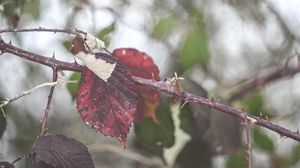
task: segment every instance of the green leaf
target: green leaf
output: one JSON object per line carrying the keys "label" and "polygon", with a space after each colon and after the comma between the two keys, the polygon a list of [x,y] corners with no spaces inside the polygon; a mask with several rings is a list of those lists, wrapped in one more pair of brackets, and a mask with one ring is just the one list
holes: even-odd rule
{"label": "green leaf", "polygon": [[[79,82],[75,83],[69,83],[67,84],[67,88],[69,92],[72,97],[73,100],[75,100],[77,91],[79,87]],[[69,80],[75,80],[79,81],[80,79],[80,74],[79,72],[75,72],[70,76]]]}
{"label": "green leaf", "polygon": [[275,149],[274,148],[274,144],[271,138],[270,138],[264,133],[259,129],[261,128],[254,127],[253,132],[254,143],[255,145],[256,146],[262,150],[270,154],[273,154]]}
{"label": "green leaf", "polygon": [[253,93],[247,98],[245,102],[247,107],[247,109],[245,110],[251,114],[258,116],[261,111],[262,111],[264,102],[262,95],[258,92],[255,92]]}
{"label": "green leaf", "polygon": [[296,164],[300,159],[300,144],[297,145],[293,148],[292,153],[291,160],[292,164]]}
{"label": "green leaf", "polygon": [[170,16],[163,18],[161,20],[160,19],[154,28],[151,35],[156,38],[158,38],[162,37],[170,32],[175,27],[178,25],[178,20],[173,16]]}
{"label": "green leaf", "polygon": [[216,110],[211,109],[211,121],[210,126],[206,133],[203,137],[211,146],[211,150],[216,154],[229,154],[233,153],[238,149],[240,148],[241,144],[241,123],[234,117],[224,113],[220,113]]}
{"label": "green leaf", "polygon": [[171,147],[174,143],[175,138],[174,135],[174,129],[173,120],[172,120],[169,107],[168,107],[162,103],[161,102],[156,112],[158,123],[156,123],[150,118],[143,118],[139,121],[137,122],[135,126],[135,130],[138,142],[138,144],[147,149],[152,150],[156,150],[161,149],[165,147]]}
{"label": "green leaf", "polygon": [[10,18],[14,16],[15,15],[17,6],[16,5],[13,1],[9,1],[11,2],[5,2],[3,6],[4,8],[3,13],[5,16]]}
{"label": "green leaf", "polygon": [[248,112],[253,115],[261,117],[271,118],[273,117],[264,107],[264,97],[259,93],[261,92],[257,91],[252,93],[247,97],[247,98],[241,101],[241,103],[247,112]]}
{"label": "green leaf", "polygon": [[19,1],[19,2],[16,0],[7,0],[3,2],[2,1],[3,8],[4,6],[3,12],[4,16],[8,19],[8,23],[10,26],[17,27],[17,26],[19,22],[20,16],[18,12],[17,11],[18,9],[23,7],[24,3],[25,3],[24,0]]}
{"label": "green leaf", "polygon": [[33,18],[35,20],[39,19],[40,15],[40,0],[28,0],[30,1],[26,1],[26,3],[23,9],[23,12],[26,13],[30,14]]}
{"label": "green leaf", "polygon": [[105,28],[104,28],[100,31],[98,36],[99,38],[100,39],[104,41],[106,46],[108,46],[110,41],[110,36],[109,36],[115,29],[115,23],[112,23],[111,25]]}
{"label": "green leaf", "polygon": [[[180,126],[185,132],[189,133],[192,137],[192,138],[196,138],[198,139],[202,137],[206,132],[209,128],[211,120],[211,111],[209,108],[192,103],[187,103],[183,102],[181,110],[179,117],[180,119]],[[203,97],[207,97],[207,93],[205,89],[195,82],[186,78],[184,81],[181,81],[182,86],[183,90],[196,94]]]}
{"label": "green leaf", "polygon": [[[187,35],[183,43],[182,48],[180,52],[180,56],[179,59],[181,70],[185,71],[191,67],[195,64],[205,64],[208,62],[210,54],[209,52],[207,35],[206,34],[205,26],[204,22],[196,22],[193,26],[190,31]],[[203,16],[199,14],[197,16],[197,20],[202,20]]]}
{"label": "green leaf", "polygon": [[64,41],[63,42],[63,46],[64,46],[66,50],[70,51],[72,47],[72,41],[70,40],[66,40]]}
{"label": "green leaf", "polygon": [[238,150],[228,158],[226,165],[227,168],[240,168],[247,167],[246,164],[246,154],[245,149],[240,149]]}
{"label": "green leaf", "polygon": [[185,104],[181,109],[179,117],[180,119],[180,127],[184,129],[184,128],[188,127],[189,124],[194,121],[194,119],[193,114],[189,105],[187,104]]}
{"label": "green leaf", "polygon": [[212,154],[210,150],[209,146],[210,145],[205,142],[200,140],[193,140],[189,142],[188,142],[181,151],[178,155],[176,159],[176,165],[183,168],[185,167],[188,168],[211,168],[212,166]]}

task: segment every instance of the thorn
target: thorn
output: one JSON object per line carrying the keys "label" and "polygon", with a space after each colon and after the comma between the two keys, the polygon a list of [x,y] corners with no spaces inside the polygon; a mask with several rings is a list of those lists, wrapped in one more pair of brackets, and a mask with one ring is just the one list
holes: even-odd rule
{"label": "thorn", "polygon": [[53,51],[52,59],[56,60],[55,59],[55,52]]}
{"label": "thorn", "polygon": [[2,113],[4,117],[5,118],[6,118],[6,114],[3,108],[1,106],[0,110]]}
{"label": "thorn", "polygon": [[208,100],[212,103],[215,103],[215,99],[212,97]]}
{"label": "thorn", "polygon": [[279,134],[280,136],[280,138],[284,138],[285,136],[281,134]]}
{"label": "thorn", "polygon": [[62,76],[60,77],[65,77],[65,75],[64,71],[60,70],[57,72]]}
{"label": "thorn", "polygon": [[75,64],[78,65],[78,63],[75,58],[76,57],[73,57],[74,61]]}
{"label": "thorn", "polygon": [[19,157],[10,164],[13,164],[22,159],[26,159],[24,158],[27,156],[23,155]]}
{"label": "thorn", "polygon": [[151,72],[152,80],[155,80],[155,76],[153,72]]}
{"label": "thorn", "polygon": [[189,101],[184,101],[184,102],[180,107],[180,111],[188,102]]}
{"label": "thorn", "polygon": [[107,48],[103,48],[104,50],[105,51],[112,56],[113,56],[113,52],[112,54]]}
{"label": "thorn", "polygon": [[8,44],[11,45],[12,45],[11,39]]}
{"label": "thorn", "polygon": [[296,133],[299,134],[299,130],[297,129]]}

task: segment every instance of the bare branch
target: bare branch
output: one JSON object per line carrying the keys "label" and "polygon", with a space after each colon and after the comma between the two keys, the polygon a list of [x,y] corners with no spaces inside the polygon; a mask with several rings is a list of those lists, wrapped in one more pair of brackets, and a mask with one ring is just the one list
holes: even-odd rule
{"label": "bare branch", "polygon": [[[43,119],[41,123],[41,129],[40,127],[39,137],[44,136],[47,131],[47,130],[46,126],[49,114],[49,112],[51,108],[52,107],[50,107],[53,95],[54,89],[55,89],[55,85],[53,85],[52,87],[51,85],[50,91],[48,97],[48,99],[46,107],[44,111],[45,112],[44,115]],[[53,68],[53,71],[52,82],[57,82],[58,76],[58,72],[56,68]]]}
{"label": "bare branch", "polygon": [[247,150],[246,148],[247,158],[247,168],[251,168],[253,167],[252,164],[252,140],[251,136],[252,138],[251,133],[252,123],[248,121],[246,121],[244,122],[244,126],[246,133],[246,146]]}
{"label": "bare branch", "polygon": [[[285,136],[291,138],[295,140],[300,141],[300,134],[296,131],[294,132],[280,126],[274,124],[267,120],[254,116],[243,111],[221,103],[217,102],[212,99],[208,99],[183,91],[178,93],[172,84],[162,81],[156,81],[137,77],[133,77],[133,79],[136,83],[148,86],[170,95],[172,95],[182,99],[187,102],[197,103],[204,106],[209,107],[233,116],[243,121],[248,121],[260,126],[264,127],[278,133],[281,136]],[[82,70],[82,66],[76,63],[70,63],[56,60],[56,59],[46,57],[36,54],[30,52],[13,46],[10,44],[5,43],[1,38],[0,40],[0,51],[10,53],[28,60],[42,64],[50,67],[54,70],[61,70],[80,71]],[[269,75],[274,77],[270,77],[274,80],[285,77],[284,75],[291,75],[300,72],[300,67],[296,68],[286,69],[287,72],[279,72],[273,73],[276,75]],[[271,81],[269,76],[267,81]]]}
{"label": "bare branch", "polygon": [[55,68],[58,70],[64,70],[77,71],[81,71],[81,66],[75,62],[73,63],[69,63],[57,60],[53,57],[49,58],[41,55],[30,52],[14,46],[8,43],[5,43],[0,37],[0,49],[1,53],[10,53],[23,58],[40,64],[45,65],[52,68],[52,69]]}
{"label": "bare branch", "polygon": [[165,82],[161,81],[156,81],[137,77],[133,77],[133,78],[137,83],[148,86],[171,95],[175,96],[184,100],[185,101],[195,103],[209,107],[233,116],[243,121],[248,121],[255,124],[266,128],[278,133],[281,136],[285,136],[291,138],[295,140],[300,141],[300,134],[296,131],[294,132],[280,126],[273,124],[269,121],[266,120],[259,117],[254,116],[250,114],[246,113],[242,110],[237,109],[227,105],[217,102],[212,99],[208,99],[183,91],[180,95],[176,93],[176,88],[175,87]]}
{"label": "bare branch", "polygon": [[86,33],[80,30],[74,29],[53,29],[38,27],[40,28],[36,28],[20,29],[10,29],[12,28],[4,29],[0,29],[0,34],[3,33],[22,32],[45,32],[62,33],[71,34],[75,35],[80,34],[86,34]]}
{"label": "bare branch", "polygon": [[284,66],[276,69],[269,73],[263,76],[254,78],[251,80],[246,82],[233,91],[230,95],[229,101],[231,101],[235,100],[244,96],[255,89],[264,87],[265,85],[269,83],[285,77],[289,77],[294,75],[299,72],[300,72],[300,66],[299,66],[296,68],[290,68],[286,66]]}

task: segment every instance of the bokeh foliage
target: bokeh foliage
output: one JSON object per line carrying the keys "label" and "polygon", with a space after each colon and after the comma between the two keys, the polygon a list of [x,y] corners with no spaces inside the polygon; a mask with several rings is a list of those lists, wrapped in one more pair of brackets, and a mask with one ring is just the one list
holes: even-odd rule
{"label": "bokeh foliage", "polygon": [[[154,1],[151,26],[146,27],[144,31],[150,38],[165,43],[170,43],[174,37],[178,35],[179,39],[174,48],[169,47],[170,58],[174,65],[164,65],[167,73],[163,78],[173,76],[174,71],[178,72],[178,75],[185,77],[185,81],[194,81],[193,75],[194,69],[201,71],[204,75],[212,78],[216,77],[207,69],[211,56],[209,46],[209,37],[203,9],[195,0],[176,0],[175,10],[170,9],[167,1]],[[178,154],[175,164],[181,167],[212,167],[212,158],[220,155],[227,156],[226,167],[230,168],[245,167],[246,163],[246,153],[242,141],[242,128],[240,123],[236,120],[213,110],[188,103],[182,102],[182,106],[179,117],[181,121],[181,128],[192,138]],[[135,142],[139,148],[155,153],[162,152],[166,148],[171,148],[176,142],[174,123],[171,117],[170,106],[178,102],[172,97],[167,97],[165,102],[162,101],[157,111],[157,123],[149,118],[141,119],[135,126],[136,139]],[[43,11],[40,0],[12,0],[10,1],[0,1],[1,6],[3,6],[1,13],[6,20],[8,26],[18,28],[19,18],[26,17],[25,24],[39,20]],[[261,151],[271,158],[269,165],[280,167],[296,165],[299,161],[300,155],[300,146],[296,144],[289,156],[279,156],[276,152],[276,148],[275,141],[262,129],[257,127],[253,127],[252,132],[253,144],[253,148]],[[30,112],[24,112],[16,107],[11,106],[4,111],[11,111],[7,114],[17,126],[17,135],[22,138],[13,141],[17,150],[15,155],[26,151],[33,140],[39,123],[33,119]],[[265,118],[270,119],[275,116],[265,108],[265,98],[260,91],[256,91],[243,99],[237,101],[245,110],[251,114]],[[92,32],[101,39],[105,41],[108,47],[119,26],[122,21],[122,13],[132,2],[124,2],[125,5],[121,7],[116,5],[109,8],[117,14],[112,23]],[[202,80],[187,84],[183,82],[181,83],[185,90],[195,93],[204,97],[210,97],[207,95],[223,95],[214,92],[214,90],[206,90],[202,84]],[[69,8],[76,12],[80,12],[79,4],[91,5],[92,3],[86,0],[71,1],[65,0]],[[76,95],[78,84],[68,84],[67,88],[73,99]],[[0,138],[6,126],[6,120],[1,112],[0,117]],[[71,80],[79,80],[80,73],[74,73],[68,78]],[[68,38],[62,43],[68,51],[70,48],[70,43]],[[243,1],[229,1],[234,4],[238,4]],[[217,84],[222,85],[222,81],[216,80]],[[190,90],[184,85],[192,85]],[[75,21],[65,20],[66,24]],[[75,19],[73,16],[68,19]]]}

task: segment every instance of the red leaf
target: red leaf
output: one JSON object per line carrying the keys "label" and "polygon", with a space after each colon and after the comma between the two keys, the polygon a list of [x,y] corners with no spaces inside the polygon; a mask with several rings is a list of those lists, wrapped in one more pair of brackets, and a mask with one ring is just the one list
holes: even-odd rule
{"label": "red leaf", "polygon": [[135,118],[135,114],[137,107],[137,96],[135,92],[135,84],[131,77],[124,67],[117,58],[107,54],[103,53],[96,53],[95,57],[110,63],[116,63],[116,66],[111,75],[107,80],[107,82],[100,78],[92,71],[86,67],[84,67],[81,78],[79,89],[77,95],[77,108],[81,116],[85,123],[89,125],[106,136],[108,135],[113,137],[117,137],[122,145],[125,146],[126,137],[130,127]]}
{"label": "red leaf", "polygon": [[[157,67],[154,63],[152,59],[146,53],[138,51],[138,50],[130,48],[121,48],[113,51],[113,54],[121,60],[124,64],[126,68],[131,74],[131,75],[148,79],[152,79],[158,81],[160,80],[159,75],[159,71]],[[138,85],[137,88],[138,89],[140,98],[139,97],[138,112],[138,118],[145,117],[150,117],[156,122],[157,122],[156,113],[155,113],[159,103],[160,96],[159,91],[153,89],[146,86]]]}
{"label": "red leaf", "polygon": [[109,54],[101,53],[94,53],[90,50],[94,46],[89,46],[81,37],[77,36],[72,40],[72,47],[71,51],[73,55],[81,60],[86,65],[83,70],[77,95],[77,109],[85,123],[106,136],[108,135],[113,137],[117,137],[124,148],[125,146],[126,137],[132,122],[134,121],[136,115],[137,103],[137,96],[134,82],[129,74],[119,59]]}

